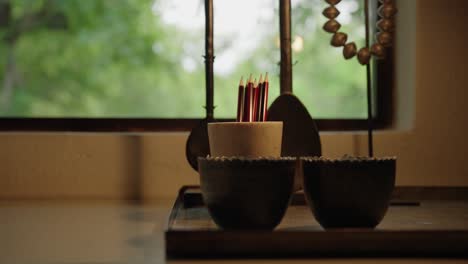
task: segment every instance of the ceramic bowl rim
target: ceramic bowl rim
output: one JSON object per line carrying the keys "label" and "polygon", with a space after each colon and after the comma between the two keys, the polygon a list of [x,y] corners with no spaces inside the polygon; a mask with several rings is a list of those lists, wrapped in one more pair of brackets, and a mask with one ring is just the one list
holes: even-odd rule
{"label": "ceramic bowl rim", "polygon": [[295,157],[255,157],[233,156],[228,156],[214,157],[209,156],[205,157],[198,157],[198,161],[204,162],[217,163],[262,163],[266,162],[277,163],[284,163],[295,162],[299,159]]}
{"label": "ceramic bowl rim", "polygon": [[354,157],[332,158],[323,157],[323,156],[319,157],[316,156],[312,157],[300,157],[300,160],[305,163],[318,164],[333,164],[360,163],[364,164],[365,163],[380,163],[394,162],[398,161],[396,156],[373,157],[362,157],[358,156]]}

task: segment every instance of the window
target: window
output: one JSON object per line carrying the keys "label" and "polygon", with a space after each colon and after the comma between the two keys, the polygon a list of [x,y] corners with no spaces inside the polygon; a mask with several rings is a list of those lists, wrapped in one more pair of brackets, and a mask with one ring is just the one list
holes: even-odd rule
{"label": "window", "polygon": [[[67,0],[23,1],[17,0],[0,2],[0,103],[0,126],[2,130],[101,130],[190,129],[196,120],[204,117],[205,92],[204,45],[204,0],[99,0],[93,1]],[[321,13],[326,4],[323,0],[294,0],[292,6],[293,90],[319,124],[319,129],[356,129],[366,122],[366,92],[365,69],[354,60],[344,61],[340,50],[329,46],[330,35],[320,29],[326,20]],[[270,72],[270,104],[279,94],[279,21],[277,0],[258,0],[220,1],[214,0],[215,20],[215,118],[229,119],[235,116],[237,86],[240,76]],[[341,13],[338,19],[351,39],[362,47],[364,39],[363,4],[362,0],[344,0],[338,5]],[[392,65],[390,57],[386,62],[379,62],[375,70],[378,82],[376,120],[388,120],[389,95],[384,101],[382,94],[389,93],[392,77]]]}

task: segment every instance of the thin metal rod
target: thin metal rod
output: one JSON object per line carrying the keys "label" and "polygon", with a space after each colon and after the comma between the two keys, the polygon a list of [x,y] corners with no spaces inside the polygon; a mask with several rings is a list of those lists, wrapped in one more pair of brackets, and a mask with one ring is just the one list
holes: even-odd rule
{"label": "thin metal rod", "polygon": [[214,94],[213,67],[214,58],[213,37],[214,26],[213,19],[213,0],[205,0],[205,57],[205,70],[206,92],[206,118],[209,120],[213,120],[214,116],[214,104],[213,102]]}
{"label": "thin metal rod", "polygon": [[280,50],[281,54],[280,69],[280,90],[281,94],[292,93],[292,63],[291,40],[291,0],[279,0],[280,24]]}
{"label": "thin metal rod", "polygon": [[[368,153],[369,157],[373,157],[373,125],[372,118],[373,120],[372,109],[372,93],[371,70],[371,65],[370,65],[372,61],[368,61],[370,62],[366,65],[366,70],[367,92],[367,106],[368,118],[367,116],[368,122]],[[366,40],[366,46],[370,49],[370,29],[369,6],[369,0],[365,0],[365,18]]]}

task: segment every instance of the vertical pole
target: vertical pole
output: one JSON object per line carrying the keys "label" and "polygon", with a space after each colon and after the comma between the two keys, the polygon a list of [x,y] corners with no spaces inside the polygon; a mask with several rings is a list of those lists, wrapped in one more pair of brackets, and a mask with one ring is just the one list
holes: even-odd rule
{"label": "vertical pole", "polygon": [[[372,111],[372,93],[371,70],[371,65],[372,59],[366,66],[366,70],[367,92],[367,106],[368,118],[367,116],[368,122],[368,153],[369,157],[373,157],[373,125],[372,118],[373,120]],[[370,49],[370,29],[369,6],[369,0],[365,0],[365,17],[366,39],[366,46]]]}
{"label": "vertical pole", "polygon": [[281,94],[290,93],[292,92],[292,68],[291,35],[291,0],[280,0],[279,13],[280,11],[280,50],[281,54],[280,69],[280,90]]}
{"label": "vertical pole", "polygon": [[213,0],[205,0],[205,57],[205,71],[206,93],[206,117],[208,121],[213,120],[214,105],[213,100],[214,96],[214,92],[213,69],[214,56],[213,41],[213,31],[214,27],[213,18]]}

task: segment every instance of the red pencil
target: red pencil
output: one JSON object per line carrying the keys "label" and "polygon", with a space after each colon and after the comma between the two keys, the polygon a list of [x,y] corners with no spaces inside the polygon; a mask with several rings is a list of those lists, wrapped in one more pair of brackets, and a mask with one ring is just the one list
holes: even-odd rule
{"label": "red pencil", "polygon": [[258,93],[259,89],[258,88],[258,83],[256,78],[254,81],[252,95],[252,122],[258,121],[256,119],[258,106],[257,103]]}
{"label": "red pencil", "polygon": [[238,122],[242,122],[243,118],[244,102],[244,90],[243,77],[241,77],[238,89],[238,95],[237,112],[237,116],[236,121]]}
{"label": "red pencil", "polygon": [[269,86],[268,75],[268,71],[265,76],[265,80],[263,83],[262,87],[262,91],[261,96],[262,94],[261,103],[261,121],[267,121],[268,102],[268,92]]}
{"label": "red pencil", "polygon": [[242,121],[245,122],[252,122],[252,108],[253,90],[252,75],[250,75],[248,82],[247,82],[244,94],[244,108]]}
{"label": "red pencil", "polygon": [[254,101],[254,114],[253,112],[254,117],[254,121],[261,121],[261,108],[260,110],[261,104],[261,97],[263,82],[263,77],[261,74],[260,76],[258,84],[258,85],[255,90]]}

